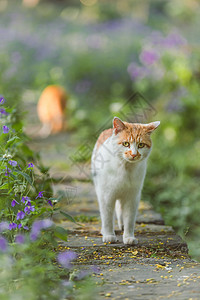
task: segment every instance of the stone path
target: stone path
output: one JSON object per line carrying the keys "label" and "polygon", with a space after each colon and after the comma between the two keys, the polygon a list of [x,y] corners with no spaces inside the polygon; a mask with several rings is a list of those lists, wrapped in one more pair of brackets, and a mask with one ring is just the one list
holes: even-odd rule
{"label": "stone path", "polygon": [[176,234],[170,226],[165,226],[163,221],[160,215],[154,212],[151,206],[145,202],[141,201],[136,229],[136,236],[139,241],[138,246],[125,246],[122,242],[122,232],[116,229],[116,233],[119,241],[114,244],[108,244],[102,243],[100,232],[100,222],[97,201],[92,183],[76,182],[67,184],[54,186],[55,193],[59,190],[71,191],[71,194],[62,201],[60,208],[76,218],[78,224],[67,221],[59,214],[55,216],[55,221],[61,224],[64,228],[68,229],[69,234],[67,242],[61,244],[61,249],[70,249],[78,253],[79,257],[75,263],[75,268],[84,270],[92,268],[90,266],[98,266],[100,270],[98,274],[92,276],[96,285],[95,295],[93,299],[160,299],[200,299],[200,264],[190,259],[186,243]]}

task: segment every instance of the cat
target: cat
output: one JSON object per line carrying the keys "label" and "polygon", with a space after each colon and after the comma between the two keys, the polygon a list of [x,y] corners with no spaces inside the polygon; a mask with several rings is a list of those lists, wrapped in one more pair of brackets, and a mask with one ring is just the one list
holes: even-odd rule
{"label": "cat", "polygon": [[43,125],[39,133],[40,137],[47,137],[48,135],[60,132],[66,128],[65,114],[66,102],[68,98],[68,96],[66,92],[61,86],[53,85],[48,85],[43,91],[39,99],[37,106],[37,111],[39,119]]}
{"label": "cat", "polygon": [[134,229],[139,202],[146,172],[147,160],[152,148],[152,142],[150,136],[153,131],[159,126],[160,122],[158,121],[147,124],[133,123],[127,123],[116,117],[113,118],[113,127],[102,132],[97,141],[93,150],[91,167],[93,179],[98,200],[102,225],[101,232],[103,236],[102,240],[107,243],[110,242],[112,243],[117,241],[114,231],[114,210],[115,210],[118,222],[119,230],[124,230],[123,237],[123,243],[133,245],[139,243],[134,234]]}

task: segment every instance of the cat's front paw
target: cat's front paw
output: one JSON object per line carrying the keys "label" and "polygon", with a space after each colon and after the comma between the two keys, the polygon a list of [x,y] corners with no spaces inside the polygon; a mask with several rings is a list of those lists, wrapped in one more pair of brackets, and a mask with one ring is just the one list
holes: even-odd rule
{"label": "cat's front paw", "polygon": [[126,244],[130,245],[134,245],[138,244],[138,239],[137,239],[134,237],[123,237],[123,243]]}
{"label": "cat's front paw", "polygon": [[108,242],[113,243],[114,243],[118,240],[117,239],[115,235],[103,235],[103,238],[102,239],[104,243],[110,243]]}

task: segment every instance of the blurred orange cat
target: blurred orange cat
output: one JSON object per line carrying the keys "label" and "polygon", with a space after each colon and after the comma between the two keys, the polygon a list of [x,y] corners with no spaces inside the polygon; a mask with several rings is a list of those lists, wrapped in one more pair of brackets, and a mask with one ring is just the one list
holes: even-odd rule
{"label": "blurred orange cat", "polygon": [[42,137],[46,137],[51,134],[54,134],[60,132],[64,130],[66,126],[65,113],[66,104],[68,97],[68,96],[65,90],[60,86],[54,85],[50,85],[45,88],[42,93],[39,99],[37,107],[37,111],[39,119],[43,125],[39,133]]}

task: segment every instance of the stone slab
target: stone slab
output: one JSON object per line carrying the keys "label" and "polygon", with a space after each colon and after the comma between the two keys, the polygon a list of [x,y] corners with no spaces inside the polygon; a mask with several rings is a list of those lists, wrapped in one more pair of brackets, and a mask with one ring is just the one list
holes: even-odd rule
{"label": "stone slab", "polygon": [[95,279],[97,283],[98,291],[98,297],[96,294],[95,299],[104,299],[108,298],[115,299],[138,299],[142,300],[165,299],[199,299],[200,291],[200,278],[199,273],[200,269],[198,264],[194,263],[190,263],[186,260],[166,261],[154,259],[149,260],[145,259],[140,261],[136,260],[133,262],[126,265],[121,264],[121,267],[105,266],[101,266],[101,275],[96,275]]}

